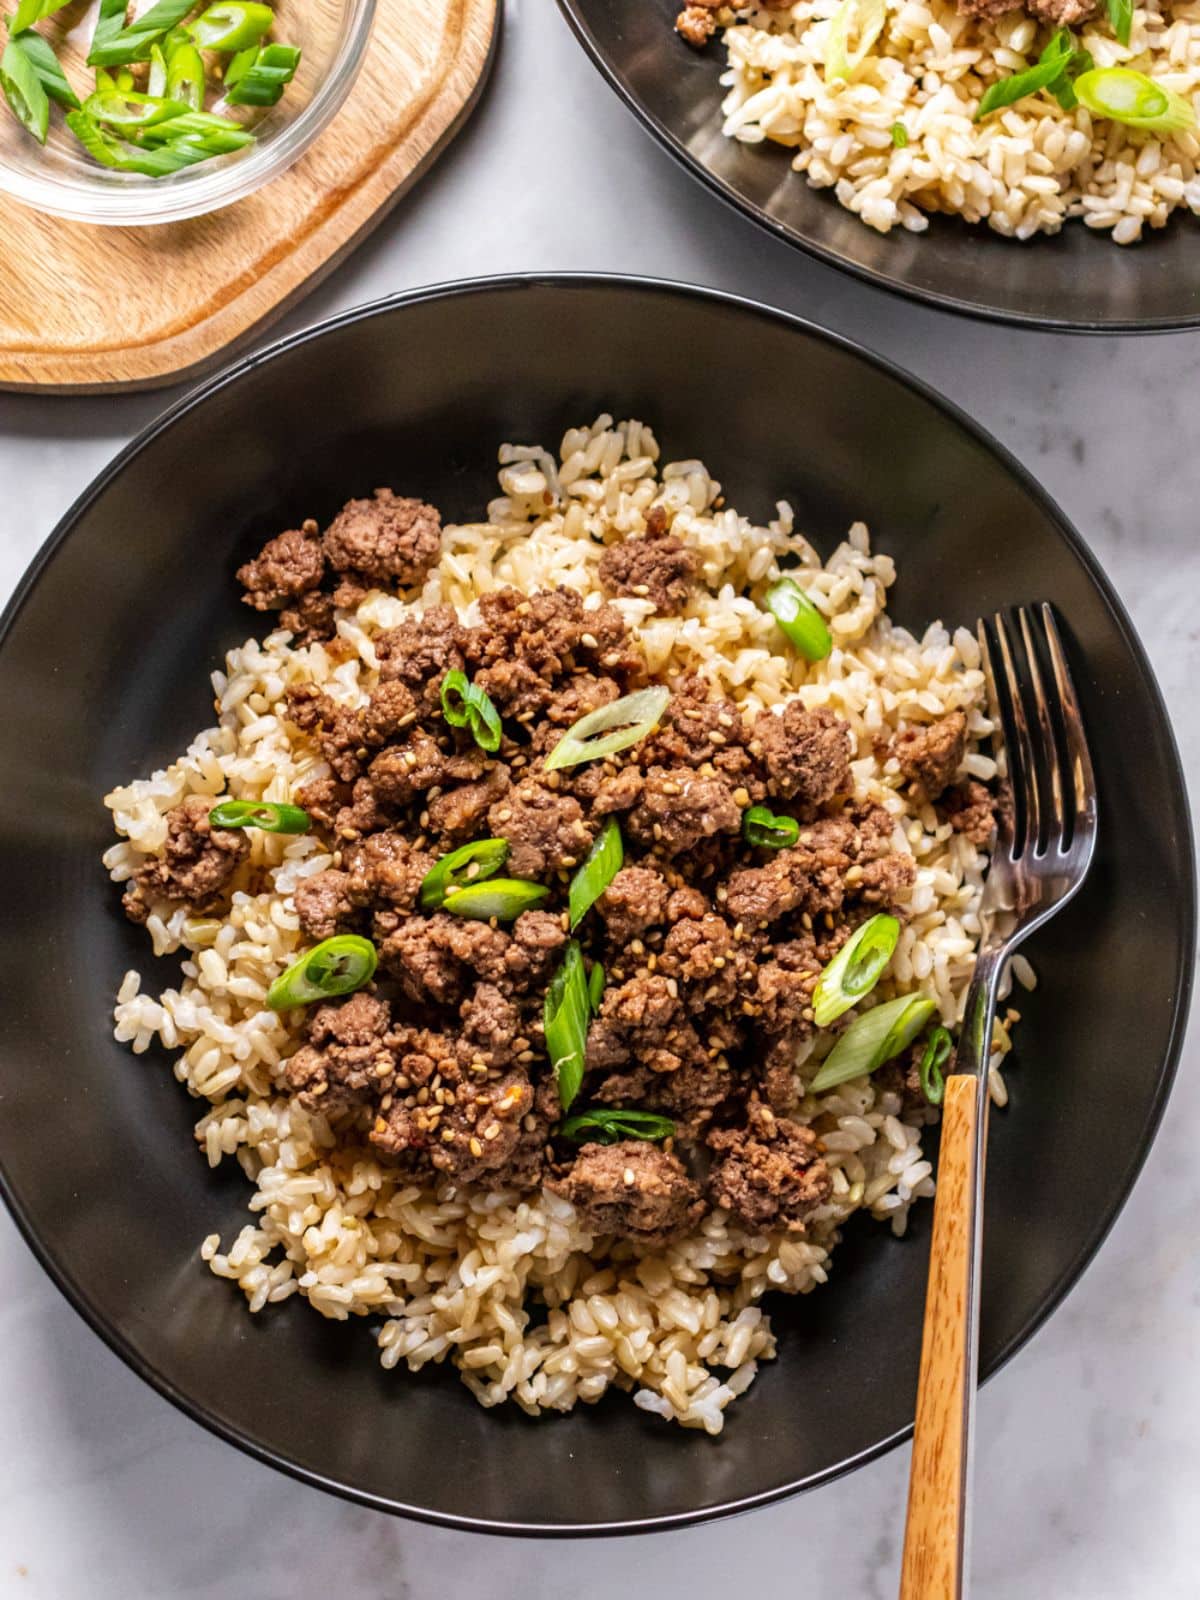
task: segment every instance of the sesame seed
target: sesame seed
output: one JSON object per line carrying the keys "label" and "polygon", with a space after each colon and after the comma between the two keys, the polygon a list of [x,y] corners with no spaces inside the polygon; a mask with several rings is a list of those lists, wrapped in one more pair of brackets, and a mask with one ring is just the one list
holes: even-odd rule
{"label": "sesame seed", "polygon": [[500,1126],[498,1122],[492,1121],[483,1131],[483,1140],[490,1142],[496,1139],[499,1135],[500,1131]]}
{"label": "sesame seed", "polygon": [[387,1094],[380,1100],[380,1107],[381,1111],[386,1111],[390,1109],[393,1103],[394,1099],[393,1095]]}
{"label": "sesame seed", "polygon": [[478,1138],[472,1137],[469,1141],[469,1148],[472,1155],[477,1158],[482,1156],[483,1152],[483,1146]]}
{"label": "sesame seed", "polygon": [[631,1167],[625,1167],[623,1174],[623,1179],[625,1186],[632,1187],[635,1183],[635,1173]]}
{"label": "sesame seed", "polygon": [[452,1129],[447,1128],[442,1131],[442,1141],[448,1144],[454,1142],[456,1136]]}
{"label": "sesame seed", "polygon": [[733,791],[733,801],[740,807],[745,807],[749,805],[750,801],[750,796],[748,791],[743,785]]}
{"label": "sesame seed", "polygon": [[586,632],[581,635],[581,641],[587,648],[594,649],[598,648],[598,642],[594,635],[589,632]]}
{"label": "sesame seed", "polygon": [[636,584],[631,587],[631,593],[640,598],[647,597],[650,592],[649,586],[645,584]]}
{"label": "sesame seed", "polygon": [[708,732],[707,737],[710,742],[720,746],[727,743],[727,739],[725,735],[717,730],[713,729]]}

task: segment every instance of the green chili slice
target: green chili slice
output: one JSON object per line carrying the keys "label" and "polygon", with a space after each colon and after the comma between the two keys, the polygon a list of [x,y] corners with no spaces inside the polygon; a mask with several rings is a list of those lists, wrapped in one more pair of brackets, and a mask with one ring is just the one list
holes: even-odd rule
{"label": "green chili slice", "polygon": [[1128,68],[1104,68],[1085,72],[1074,81],[1074,88],[1080,102],[1092,113],[1134,127],[1161,133],[1180,131],[1196,127],[1196,115],[1191,101],[1168,89],[1145,74]]}
{"label": "green chili slice", "polygon": [[545,770],[554,770],[605,757],[638,743],[649,734],[659,721],[670,698],[670,691],[665,688],[653,688],[638,691],[601,707],[576,721],[554,748],[544,763]]}
{"label": "green chili slice", "polygon": [[501,743],[502,725],[498,711],[486,692],[474,685],[460,669],[454,669],[447,673],[441,684],[440,697],[444,717],[452,727],[469,727],[476,744],[488,752],[495,752]]}
{"label": "green chili slice", "polygon": [[311,824],[309,814],[300,807],[283,803],[231,799],[222,801],[209,812],[210,826],[228,829],[255,827],[267,833],[298,834],[309,831]]}
{"label": "green chili slice", "polygon": [[895,917],[879,913],[860,926],[841,950],[823,970],[813,992],[814,1019],[818,1027],[824,1028],[849,1009],[874,988],[890,960],[899,937],[900,923]]}
{"label": "green chili slice", "polygon": [[786,848],[795,844],[800,835],[800,825],[794,817],[774,815],[766,806],[757,805],[751,807],[742,815],[742,837],[754,847],[775,850]]}
{"label": "green chili slice", "polygon": [[198,48],[221,52],[239,52],[258,41],[271,27],[275,19],[270,6],[249,0],[222,0],[216,4],[210,5],[189,27]]}
{"label": "green chili slice", "polygon": [[[285,87],[294,76],[301,58],[300,48],[281,44],[268,44],[252,52],[244,51],[235,57],[225,78],[225,97],[228,103],[264,107],[276,104],[281,97]],[[252,54],[253,60],[246,61],[247,54]]]}
{"label": "green chili slice", "polygon": [[918,1036],[936,1009],[933,1001],[919,994],[908,994],[878,1005],[856,1018],[841,1035],[812,1080],[810,1087],[813,1093],[821,1093],[851,1079],[874,1071],[896,1055]]}
{"label": "green chili slice", "polygon": [[544,1000],[544,1027],[546,1046],[556,1078],[560,1103],[566,1112],[577,1095],[583,1079],[587,1034],[591,1011],[587,979],[580,947],[574,939],[567,946],[564,958],[551,981]]}
{"label": "green chili slice", "polygon": [[944,1068],[952,1053],[953,1043],[950,1033],[940,1024],[931,1031],[919,1065],[919,1077],[922,1093],[929,1104],[939,1106],[943,1102],[945,1090]]}
{"label": "green chili slice", "polygon": [[573,932],[586,913],[613,880],[623,865],[623,843],[619,825],[615,817],[610,816],[604,824],[583,863],[572,877],[569,888],[569,925]]}
{"label": "green chili slice", "polygon": [[435,910],[441,906],[449,894],[494,877],[505,863],[509,852],[508,842],[501,838],[489,838],[472,842],[458,848],[439,859],[421,882],[419,894],[419,905],[426,910]]}
{"label": "green chili slice", "polygon": [[525,911],[541,905],[549,895],[550,889],[527,880],[518,879],[492,878],[485,882],[472,884],[446,893],[442,909],[454,915],[476,920],[512,921]]}
{"label": "green chili slice", "polygon": [[670,1118],[642,1110],[613,1107],[596,1107],[566,1118],[557,1130],[560,1135],[579,1143],[593,1142],[608,1145],[627,1139],[658,1141],[673,1137],[675,1133],[675,1124]]}
{"label": "green chili slice", "polygon": [[810,661],[818,661],[828,657],[832,648],[832,637],[823,615],[796,582],[788,577],[782,577],[770,586],[765,597],[766,606],[785,635],[798,651]]}
{"label": "green chili slice", "polygon": [[319,943],[286,969],[271,985],[265,1000],[270,1009],[284,1010],[345,994],[361,988],[370,981],[376,969],[378,957],[374,946],[367,938],[350,934],[334,936]]}
{"label": "green chili slice", "polygon": [[11,37],[0,58],[0,89],[14,114],[40,144],[45,144],[49,125],[49,98],[33,61],[23,46],[23,39]]}

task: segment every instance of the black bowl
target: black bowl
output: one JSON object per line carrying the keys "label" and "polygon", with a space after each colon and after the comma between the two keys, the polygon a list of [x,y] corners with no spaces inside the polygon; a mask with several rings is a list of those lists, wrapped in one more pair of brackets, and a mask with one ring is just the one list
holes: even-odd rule
{"label": "black bowl", "polygon": [[917,628],[935,616],[969,621],[1005,603],[1050,598],[1063,616],[1093,741],[1104,818],[1098,859],[1084,891],[1030,949],[1043,981],[1026,1000],[1010,1108],[993,1129],[981,1365],[989,1374],[1030,1335],[1077,1277],[1128,1193],[1162,1110],[1182,1030],[1193,946],[1193,867],[1182,780],[1158,691],[1122,608],[1078,537],[1019,466],[944,402],[861,350],[795,320],[727,297],[648,282],[569,278],[494,281],[415,293],[349,315],[244,362],[176,406],[120,457],[61,523],[6,614],[0,660],[0,841],[7,912],[0,935],[7,1003],[0,1010],[0,1168],[6,1200],[36,1252],[78,1310],[131,1366],[201,1422],[264,1460],[373,1505],[468,1527],[565,1533],[664,1526],[764,1502],[847,1469],[904,1438],[913,1416],[929,1224],[927,1207],[902,1243],[876,1225],[849,1231],[828,1288],[774,1308],[782,1351],[733,1409],[719,1441],[670,1428],[618,1396],[562,1419],[480,1410],[453,1373],[383,1373],[366,1326],[328,1324],[297,1299],[257,1317],[197,1259],[204,1235],[238,1229],[249,1190],[236,1167],[213,1176],[192,1146],[196,1107],[173,1080],[166,1058],[135,1059],[109,1036],[112,994],[128,966],[150,969],[151,985],[173,981],[176,962],[152,963],[143,934],[124,921],[97,857],[110,841],[102,792],[165,761],[212,718],[207,673],[256,620],[237,603],[232,569],[266,535],[386,482],[435,500],[452,519],[474,515],[493,491],[497,444],[506,439],[557,441],[566,425],[610,408],[652,421],[666,453],[703,456],[739,507],[764,520],[781,494],[825,550],[860,516],[901,564],[893,612]]}
{"label": "black bowl", "polygon": [[1154,332],[1200,326],[1200,259],[1197,255],[1197,222],[1183,209],[1137,245],[1122,247],[1074,222],[1057,235],[1019,243],[951,216],[931,216],[929,231],[917,236],[897,227],[886,237],[862,224],[827,191],[815,191],[790,168],[790,152],[778,146],[742,144],[722,136],[720,111],[725,54],[719,38],[699,53],[682,42],[672,27],[683,0],[559,0],[561,9],[602,74],[664,147],[712,190],[780,238],[875,285],[955,312],[1059,331],[1096,332]]}

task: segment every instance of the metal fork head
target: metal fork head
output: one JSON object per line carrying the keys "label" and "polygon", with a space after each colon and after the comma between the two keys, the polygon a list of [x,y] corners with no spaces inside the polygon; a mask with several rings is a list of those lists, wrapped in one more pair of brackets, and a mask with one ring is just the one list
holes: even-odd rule
{"label": "metal fork head", "polygon": [[1003,731],[1011,799],[1001,810],[996,843],[984,893],[985,945],[1013,947],[1071,898],[1083,882],[1094,855],[1098,816],[1095,781],[1079,705],[1051,605],[1044,603],[1034,609],[1020,608],[1008,618],[997,612],[989,626],[981,619],[977,629],[994,721]]}

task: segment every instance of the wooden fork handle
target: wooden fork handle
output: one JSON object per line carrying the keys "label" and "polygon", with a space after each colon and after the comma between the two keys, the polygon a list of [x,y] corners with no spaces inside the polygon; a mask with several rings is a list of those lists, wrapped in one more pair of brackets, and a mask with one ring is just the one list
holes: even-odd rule
{"label": "wooden fork handle", "polygon": [[946,1079],[915,1430],[899,1600],[961,1600],[965,1593],[970,1432],[976,1376],[978,1296],[976,1282],[982,1185],[978,1168],[984,1157],[988,1095],[974,1074],[958,1073]]}

